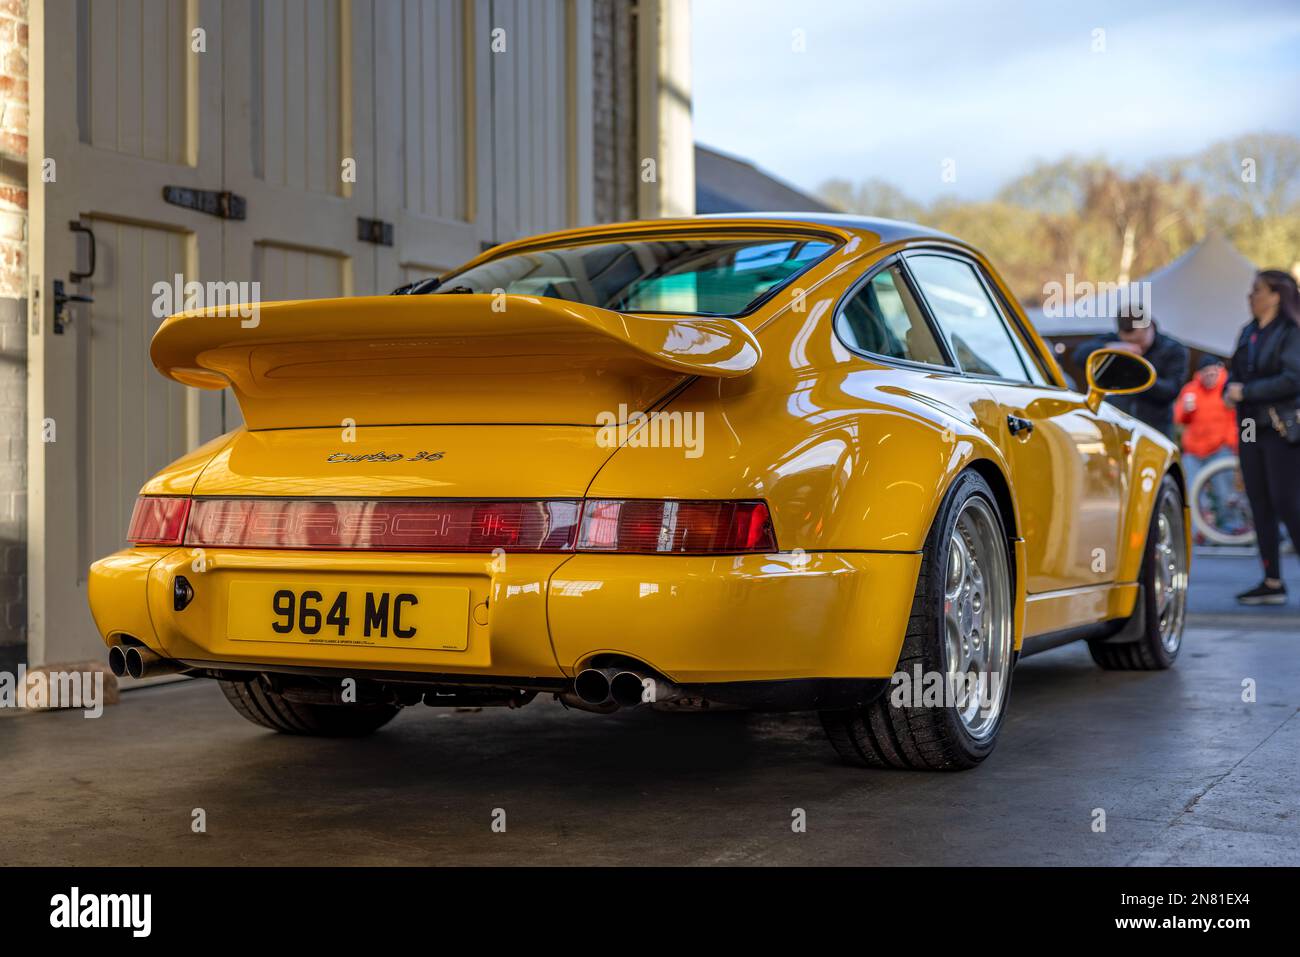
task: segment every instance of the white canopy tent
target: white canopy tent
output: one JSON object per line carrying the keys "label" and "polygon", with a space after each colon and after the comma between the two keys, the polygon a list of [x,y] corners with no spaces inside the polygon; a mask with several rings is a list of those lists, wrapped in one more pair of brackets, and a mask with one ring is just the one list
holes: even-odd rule
{"label": "white canopy tent", "polygon": [[1149,283],[1149,304],[1160,328],[1189,347],[1223,356],[1231,355],[1241,329],[1250,319],[1247,296],[1258,268],[1221,235],[1213,234],[1172,262],[1143,278],[1140,282]]}
{"label": "white canopy tent", "polygon": [[[1148,285],[1143,294],[1162,331],[1177,338],[1189,347],[1223,356],[1230,356],[1241,328],[1249,319],[1246,297],[1257,267],[1237,251],[1230,241],[1218,234],[1212,234],[1167,265],[1136,281]],[[1025,311],[1041,335],[1048,338],[1096,334],[1114,330],[1113,318],[1046,317],[1040,307],[1026,307]]]}

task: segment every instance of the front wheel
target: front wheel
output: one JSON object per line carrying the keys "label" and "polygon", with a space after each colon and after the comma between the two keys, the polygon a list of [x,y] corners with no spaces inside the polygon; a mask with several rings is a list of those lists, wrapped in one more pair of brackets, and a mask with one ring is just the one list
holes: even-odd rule
{"label": "front wheel", "polygon": [[1095,662],[1105,670],[1161,670],[1171,667],[1180,650],[1185,622],[1188,584],[1187,532],[1182,499],[1177,482],[1171,476],[1165,476],[1160,487],[1148,532],[1141,574],[1142,592],[1128,625],[1114,638],[1089,641],[1089,650]]}
{"label": "front wheel", "polygon": [[1087,642],[1094,661],[1107,671],[1161,671],[1173,664],[1183,643],[1183,626],[1187,621],[1187,524],[1183,517],[1183,498],[1174,479],[1165,475],[1153,511],[1141,568],[1141,588],[1133,615],[1118,636]]}
{"label": "front wheel", "polygon": [[975,472],[965,472],[956,480],[937,516],[925,544],[908,630],[891,688],[865,707],[821,713],[823,725],[833,746],[846,762],[868,767],[928,770],[959,770],[974,767],[992,752],[1005,713],[1013,659],[1014,584],[1009,541],[989,484]]}

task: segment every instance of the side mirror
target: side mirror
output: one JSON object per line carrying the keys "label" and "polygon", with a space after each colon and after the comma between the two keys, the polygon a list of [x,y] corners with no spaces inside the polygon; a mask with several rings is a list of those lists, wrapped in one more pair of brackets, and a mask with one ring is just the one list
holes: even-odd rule
{"label": "side mirror", "polygon": [[1097,411],[1103,398],[1108,395],[1122,395],[1139,393],[1151,387],[1156,379],[1155,369],[1146,359],[1125,350],[1107,348],[1096,351],[1089,356],[1086,366],[1086,375],[1088,388],[1087,403],[1090,410]]}

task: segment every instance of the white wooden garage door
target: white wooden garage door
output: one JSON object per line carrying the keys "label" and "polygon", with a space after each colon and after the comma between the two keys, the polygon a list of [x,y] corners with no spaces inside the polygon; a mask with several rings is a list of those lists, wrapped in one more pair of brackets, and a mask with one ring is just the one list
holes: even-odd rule
{"label": "white wooden garage door", "polygon": [[[591,207],[571,144],[589,142],[589,78],[571,71],[586,63],[591,9],[583,0],[33,0],[31,14],[32,296],[29,489],[29,657],[38,663],[101,657],[86,604],[85,569],[92,560],[121,547],[135,493],[149,475],[196,444],[238,423],[234,404],[163,381],[147,362],[147,344],[159,320],[152,313],[156,281],[256,281],[265,300],[377,293],[464,261],[488,244],[568,224]],[[165,186],[243,199],[244,219],[224,218],[164,200]],[[55,333],[54,281],[95,302],[68,306],[62,333]],[[39,156],[54,160],[55,180],[44,181]],[[89,271],[93,235],[94,273],[74,284],[69,273]],[[504,30],[505,51],[493,52],[493,30]],[[46,422],[54,423],[55,442],[39,441]]]}

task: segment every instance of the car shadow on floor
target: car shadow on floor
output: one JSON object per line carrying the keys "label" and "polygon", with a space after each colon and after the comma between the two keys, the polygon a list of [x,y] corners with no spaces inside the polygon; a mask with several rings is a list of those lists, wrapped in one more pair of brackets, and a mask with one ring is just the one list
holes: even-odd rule
{"label": "car shadow on floor", "polygon": [[[607,716],[566,709],[545,695],[523,709],[432,709],[421,706],[408,707],[387,727],[363,739],[307,739],[258,731],[231,713],[222,723],[224,734],[209,737],[227,765],[282,774],[289,769],[309,782],[318,774],[327,774],[331,787],[444,787],[453,779],[459,787],[514,789],[543,788],[626,791],[643,785],[705,787],[783,767],[821,773],[842,771],[860,783],[863,774],[895,776],[898,772],[873,772],[844,765],[829,746],[816,713],[662,712],[634,708]],[[1010,715],[1049,725],[1072,710],[1074,698],[1093,702],[1106,683],[1130,684],[1162,679],[1150,674],[1106,675],[1086,659],[1052,652],[1027,660],[1016,670],[1010,702]]]}

